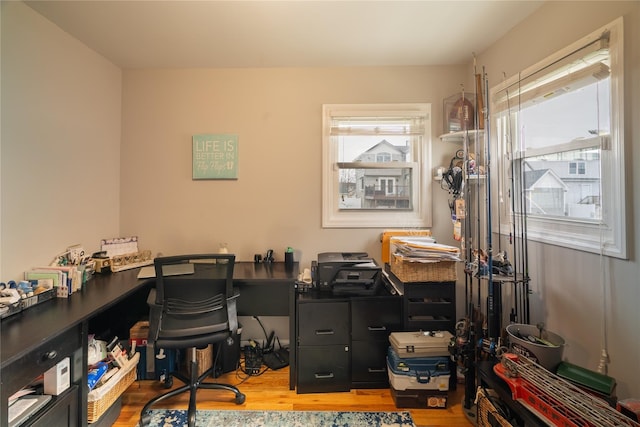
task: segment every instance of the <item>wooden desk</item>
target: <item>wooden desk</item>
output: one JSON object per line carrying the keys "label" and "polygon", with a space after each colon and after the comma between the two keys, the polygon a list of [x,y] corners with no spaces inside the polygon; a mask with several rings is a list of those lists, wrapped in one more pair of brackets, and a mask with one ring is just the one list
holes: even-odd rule
{"label": "wooden desk", "polygon": [[[91,320],[130,299],[137,299],[141,293],[145,294],[154,283],[153,279],[139,280],[137,276],[139,268],[105,275],[95,275],[82,290],[73,294],[67,299],[54,299],[2,320],[0,327],[0,425],[6,425],[8,418],[8,397],[27,385],[37,377],[66,357],[71,357],[71,379],[75,386],[57,398],[36,416],[41,415],[58,400],[69,401],[78,407],[77,417],[57,424],[53,416],[47,418],[47,426],[87,426],[87,397],[88,391],[86,371],[89,324]],[[268,265],[237,262],[234,271],[234,282],[240,290],[238,305],[239,315],[288,315],[293,312],[295,279],[298,273],[297,262],[291,271],[286,270],[283,263]]]}

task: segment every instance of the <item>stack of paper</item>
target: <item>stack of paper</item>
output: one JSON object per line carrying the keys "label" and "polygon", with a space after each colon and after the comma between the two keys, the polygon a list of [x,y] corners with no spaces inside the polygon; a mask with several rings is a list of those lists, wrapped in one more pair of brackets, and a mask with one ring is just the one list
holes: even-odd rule
{"label": "stack of paper", "polygon": [[436,243],[432,238],[426,237],[404,237],[400,238],[393,238],[391,242],[394,247],[394,255],[405,261],[427,263],[445,261],[460,261],[460,249],[456,247]]}

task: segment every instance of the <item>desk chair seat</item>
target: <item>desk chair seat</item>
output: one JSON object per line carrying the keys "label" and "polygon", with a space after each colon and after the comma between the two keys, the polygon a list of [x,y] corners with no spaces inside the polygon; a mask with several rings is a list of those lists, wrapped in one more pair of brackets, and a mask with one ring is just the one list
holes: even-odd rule
{"label": "desk chair seat", "polygon": [[[198,389],[216,389],[229,391],[235,393],[235,403],[243,404],[246,396],[234,386],[226,384],[203,382],[206,378],[212,375],[214,365],[198,377],[198,363],[196,355],[196,348],[203,348],[214,343],[231,346],[238,327],[235,305],[238,295],[233,288],[233,273],[235,258],[234,254],[197,254],[155,258],[154,263],[156,274],[156,287],[150,292],[148,300],[150,308],[150,324],[149,341],[153,340],[156,348],[163,349],[190,348],[190,378],[178,372],[171,372],[165,380],[165,386],[172,387],[172,376],[180,379],[185,385],[158,396],[147,403],[141,411],[140,426],[149,426],[149,410],[155,403],[188,391],[190,395],[188,411],[188,427],[196,426],[196,393]],[[163,276],[163,267],[167,265],[187,262],[196,262],[194,275],[170,276]]]}

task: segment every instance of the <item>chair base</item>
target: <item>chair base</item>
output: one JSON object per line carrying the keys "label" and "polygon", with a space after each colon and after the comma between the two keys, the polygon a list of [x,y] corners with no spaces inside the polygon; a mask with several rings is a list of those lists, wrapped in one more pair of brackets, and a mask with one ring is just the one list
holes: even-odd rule
{"label": "chair base", "polygon": [[153,405],[161,401],[180,394],[184,392],[190,392],[188,412],[188,427],[196,427],[196,394],[198,389],[211,389],[226,390],[235,393],[235,403],[239,405],[245,402],[246,396],[236,387],[228,384],[216,383],[205,383],[204,379],[211,375],[213,371],[213,367],[207,370],[199,376],[197,376],[198,368],[198,362],[191,360],[191,379],[178,372],[172,372],[170,375],[182,381],[185,385],[169,391],[156,397],[148,402],[141,411],[139,427],[145,427],[150,426],[150,415],[148,412]]}

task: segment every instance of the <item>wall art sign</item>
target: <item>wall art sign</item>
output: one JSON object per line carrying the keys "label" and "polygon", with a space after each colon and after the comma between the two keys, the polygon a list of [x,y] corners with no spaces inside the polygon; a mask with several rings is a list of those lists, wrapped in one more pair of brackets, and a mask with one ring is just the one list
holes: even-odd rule
{"label": "wall art sign", "polygon": [[192,180],[213,179],[238,179],[238,136],[229,134],[201,134],[192,136]]}

